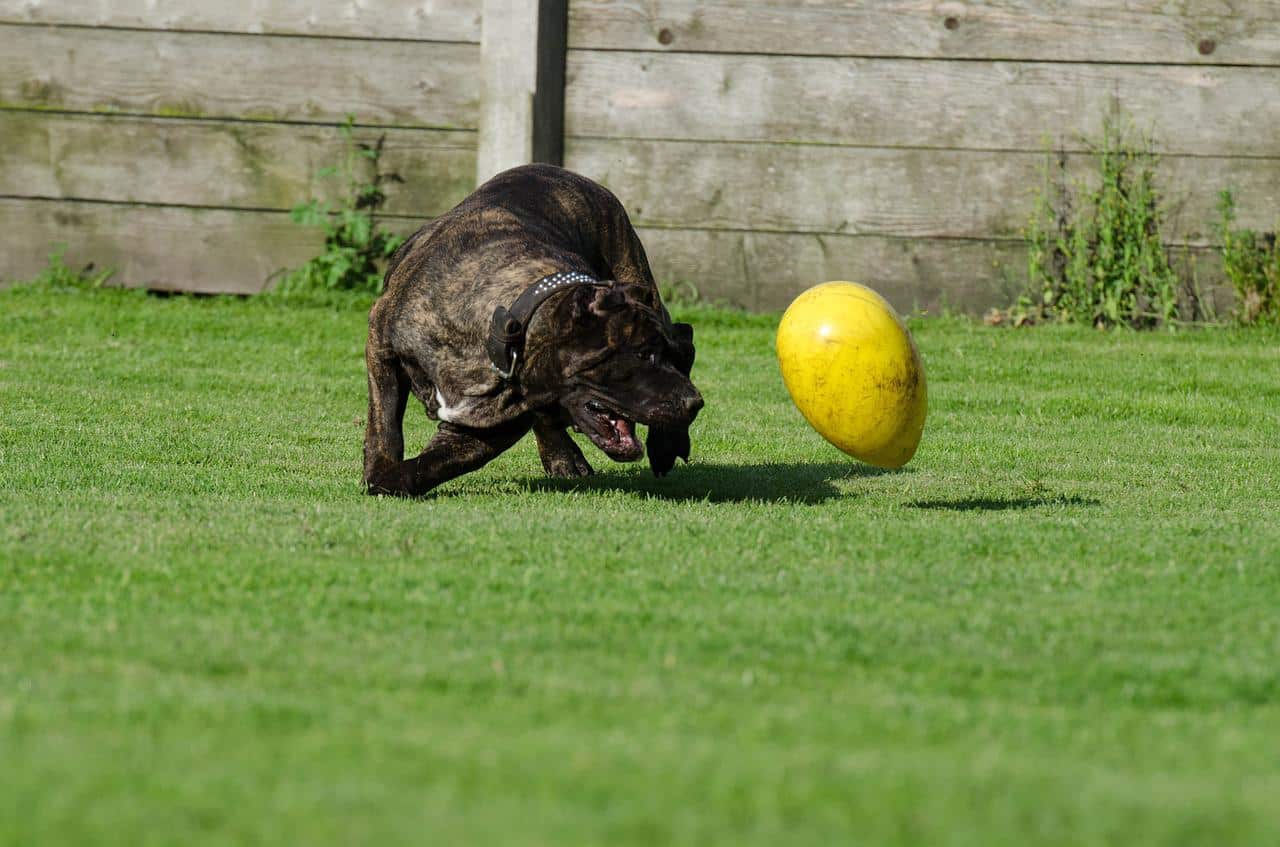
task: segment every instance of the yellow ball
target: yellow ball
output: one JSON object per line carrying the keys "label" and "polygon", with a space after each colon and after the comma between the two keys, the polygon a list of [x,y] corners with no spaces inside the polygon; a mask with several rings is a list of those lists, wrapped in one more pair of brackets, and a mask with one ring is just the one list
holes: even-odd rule
{"label": "yellow ball", "polygon": [[879,294],[858,283],[839,281],[817,285],[798,296],[784,313],[777,334],[777,352],[782,376],[794,403],[816,431],[837,448],[868,464],[888,468],[902,467],[913,457],[920,441],[927,412],[927,396],[924,370],[913,339],[893,308]]}

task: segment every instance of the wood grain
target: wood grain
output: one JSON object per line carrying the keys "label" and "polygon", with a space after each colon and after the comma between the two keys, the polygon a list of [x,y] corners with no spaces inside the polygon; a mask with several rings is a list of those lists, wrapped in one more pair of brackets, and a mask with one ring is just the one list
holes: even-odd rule
{"label": "wood grain", "polygon": [[52,110],[338,123],[353,114],[358,124],[475,130],[478,112],[477,45],[420,42],[386,42],[285,37],[0,25],[0,108],[36,108]]}
{"label": "wood grain", "polygon": [[[873,286],[903,312],[957,310],[977,314],[992,306],[1007,306],[1021,290],[1025,264],[1025,250],[1016,242],[943,239],[897,239],[884,237],[641,227],[640,232],[657,279],[665,283],[691,283],[703,299],[760,310],[781,310],[803,289],[827,279],[855,279]],[[0,280],[7,282],[32,278],[46,265],[50,249],[59,244],[66,246],[65,262],[72,267],[115,268],[112,283],[153,289],[219,293],[256,293],[280,269],[299,265],[321,248],[319,233],[293,224],[284,213],[144,206],[0,197]],[[1207,290],[1212,290],[1216,265],[1212,256],[1197,255]],[[411,232],[419,222],[400,219],[389,222],[398,232]],[[1218,288],[1219,308],[1229,307],[1224,292]]]}
{"label": "wood grain", "polygon": [[[116,269],[110,284],[154,289],[214,293],[257,293],[278,270],[300,265],[321,250],[323,237],[317,230],[298,226],[285,213],[144,206],[0,197],[0,275],[9,281],[33,278],[47,264],[49,251],[59,244],[66,247],[64,262],[75,269],[93,263],[95,267]],[[401,220],[391,222],[399,232],[416,230],[417,223]]]}
{"label": "wood grain", "polygon": [[[1017,242],[937,239],[900,239],[866,236],[643,228],[639,230],[656,277],[664,283],[690,283],[702,299],[757,310],[782,310],[803,290],[823,281],[841,279],[860,281],[880,292],[902,313],[956,311],[978,315],[993,307],[1008,307],[1025,288],[1026,250]],[[1217,253],[1190,251],[1184,257],[1196,267],[1204,293],[1224,316],[1231,307],[1230,292],[1221,286],[1221,266]],[[1175,261],[1185,261],[1182,252]]]}
{"label": "wood grain", "polygon": [[[832,146],[711,143],[570,138],[565,164],[609,186],[622,200],[639,225],[934,238],[1000,239],[1020,237],[1035,207],[1035,195],[1043,186],[1048,157],[1042,153],[837,147]],[[1280,160],[1234,159],[1164,156],[1158,170],[1170,214],[1166,235],[1175,240],[1203,240],[1216,220],[1218,192],[1231,187],[1239,201],[1240,225],[1265,230],[1276,227],[1280,197]],[[1068,180],[1088,184],[1096,165],[1087,155],[1075,154],[1066,157]]]}
{"label": "wood grain", "polygon": [[[293,224],[285,213],[0,198],[0,248],[5,256],[0,275],[9,280],[33,278],[44,266],[54,245],[65,244],[67,265],[116,269],[112,284],[195,292],[256,293],[281,268],[297,266],[321,249],[319,233]],[[1021,267],[1021,248],[1006,242],[904,240],[868,237],[641,228],[640,233],[657,277],[664,281],[691,281],[704,298],[759,309],[780,309],[797,293],[820,280],[852,277],[878,288],[900,309],[933,308],[944,302],[953,307],[977,310],[1008,300],[1000,269],[1007,266],[1011,274]],[[414,228],[407,220],[398,222],[406,231]]]}
{"label": "wood grain", "polygon": [[262,289],[271,274],[281,268],[300,264],[320,250],[322,239],[316,231],[300,228],[283,213],[172,208],[0,198],[0,223],[6,255],[3,274],[10,279],[31,278],[46,265],[48,253],[57,244],[65,245],[67,266],[79,268],[89,264],[117,271],[110,282],[134,287],[201,292],[253,293]]}
{"label": "wood grain", "polygon": [[203,0],[83,0],[0,0],[0,22],[70,25],[187,31],[253,33],[448,41],[478,43],[480,38],[480,0],[384,0],[370,4],[341,0],[240,0],[236,2],[210,2]]}
{"label": "wood grain", "polygon": [[822,0],[799,3],[782,0],[576,0],[571,6],[570,47],[591,49],[979,59],[1014,59],[1120,63],[1280,65],[1280,17],[1273,2],[1249,0],[1227,3],[1171,3],[1166,0],[1093,0],[1087,3],[1052,3],[1041,0],[985,0],[981,2],[882,2],[874,0]]}
{"label": "wood grain", "polygon": [[994,305],[1007,305],[1017,294],[1025,261],[1021,246],[1007,242],[914,239],[907,240],[868,236],[640,228],[639,232],[656,277],[663,282],[691,283],[702,299],[757,310],[780,310],[802,291],[824,280],[853,279],[872,286],[902,312],[948,308],[977,313]]}
{"label": "wood grain", "polygon": [[1280,156],[1280,74],[1268,68],[1105,65],[1014,62],[850,59],[751,55],[569,51],[565,129],[573,136],[822,143],[867,146],[1039,150],[1048,142],[1081,149],[1081,136],[1098,136],[1104,117],[1119,104],[1138,126],[1152,131],[1165,152],[1214,156]]}
{"label": "wood grain", "polygon": [[[337,128],[321,126],[0,111],[0,194],[176,205],[286,210],[313,197],[327,201],[339,200],[347,188],[341,178],[317,176],[323,168],[340,164],[346,155],[346,142]],[[406,182],[388,185],[387,213],[424,217],[437,215],[452,207],[474,188],[476,133],[464,131],[358,129],[354,139],[371,143],[385,133],[382,170],[400,175]],[[365,160],[356,160],[362,174],[368,169]]]}

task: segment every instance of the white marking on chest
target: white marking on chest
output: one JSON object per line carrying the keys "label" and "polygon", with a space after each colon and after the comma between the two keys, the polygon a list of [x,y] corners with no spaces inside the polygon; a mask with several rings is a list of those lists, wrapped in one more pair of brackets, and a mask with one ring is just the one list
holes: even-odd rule
{"label": "white marking on chest", "polygon": [[466,410],[465,403],[460,403],[455,406],[449,406],[442,392],[437,387],[436,392],[436,399],[438,404],[437,415],[440,420],[452,423],[457,423],[462,416],[466,414]]}

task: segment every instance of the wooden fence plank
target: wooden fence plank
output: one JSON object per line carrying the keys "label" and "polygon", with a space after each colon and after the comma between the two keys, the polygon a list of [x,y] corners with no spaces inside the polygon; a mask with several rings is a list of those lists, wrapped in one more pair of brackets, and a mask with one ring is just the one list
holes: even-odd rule
{"label": "wooden fence plank", "polygon": [[947,307],[973,312],[1012,301],[1017,292],[1025,257],[1022,248],[1015,243],[951,240],[908,240],[860,236],[648,228],[638,229],[656,277],[663,282],[689,282],[703,299],[758,310],[781,310],[804,289],[828,279],[854,279],[874,287],[902,312]]}
{"label": "wooden fence plank", "polygon": [[[650,226],[814,232],[930,238],[1018,238],[1034,209],[1036,191],[1042,189],[1047,158],[1044,153],[860,148],[826,146],[609,140],[569,138],[566,165],[609,186],[623,201],[636,223]],[[1276,227],[1280,197],[1280,160],[1230,159],[1167,156],[1161,159],[1158,172],[1171,213],[1167,235],[1178,240],[1206,238],[1217,218],[1218,192],[1231,187],[1238,199],[1241,225],[1266,231]],[[1087,181],[1097,167],[1089,155],[1068,155],[1066,173],[1070,181]]]}
{"label": "wooden fence plank", "polygon": [[1097,136],[1104,117],[1118,102],[1139,126],[1152,129],[1165,152],[1219,156],[1246,155],[1280,157],[1280,74],[1266,68],[1097,65],[974,61],[938,61],[584,51],[569,51],[565,131],[576,136],[827,143],[854,145],[1039,150],[1048,140],[1080,149],[1079,135]]}
{"label": "wooden fence plank", "polygon": [[[755,310],[782,310],[798,293],[822,281],[844,278],[864,282],[880,292],[901,312],[953,310],[972,314],[1010,305],[1025,288],[1026,250],[1016,242],[933,239],[901,239],[867,236],[644,228],[638,229],[657,279],[664,283],[691,283],[705,301],[726,303]],[[1204,294],[1214,302],[1219,313],[1225,315],[1231,307],[1230,293],[1218,284],[1221,273],[1216,254],[1197,250],[1189,255],[1201,277]]]}
{"label": "wooden fence plank", "polygon": [[385,42],[269,36],[203,34],[0,25],[0,107],[285,121],[340,122],[349,114],[362,124],[463,129],[475,129],[478,115],[477,45],[419,42]]}
{"label": "wooden fence plank", "polygon": [[813,55],[1166,63],[1280,65],[1280,18],[1272,1],[1244,0],[1230,3],[1170,3],[1165,0],[1094,0],[1088,3],[1050,3],[1043,0],[986,0],[980,3],[887,3],[876,0],[830,0],[800,3],[774,0],[575,0],[570,7],[570,46],[575,48]]}
{"label": "wooden fence plank", "polygon": [[65,263],[76,268],[92,263],[99,268],[115,268],[112,284],[170,290],[205,292],[252,293],[261,290],[268,277],[278,269],[300,264],[320,250],[322,239],[317,231],[300,228],[283,213],[188,209],[4,198],[0,200],[0,225],[6,250],[5,275],[12,279],[30,278],[45,266],[50,248],[56,244],[66,245]]}
{"label": "wooden fence plank", "polygon": [[[30,278],[46,265],[48,253],[54,244],[65,244],[67,265],[117,269],[113,284],[202,292],[251,293],[261,290],[269,277],[282,268],[296,266],[320,250],[319,233],[297,226],[283,213],[0,198],[0,240],[5,256],[4,276],[9,280]],[[1006,300],[995,270],[1001,264],[1020,267],[1020,248],[1015,244],[954,241],[903,240],[868,237],[641,228],[640,232],[658,279],[691,281],[704,297],[754,308],[781,308],[798,292],[823,279],[853,276],[880,289],[899,308],[934,307],[945,299],[952,306],[976,310]],[[395,221],[405,232],[415,228],[409,221]]]}
{"label": "wooden fence plank", "polygon": [[485,22],[481,51],[482,104],[479,125],[477,182],[482,182],[508,168],[532,162],[560,164],[563,152],[563,108],[566,23],[566,0],[483,0]]}
{"label": "wooden fence plank", "polygon": [[0,22],[114,27],[179,31],[227,32],[424,40],[478,43],[480,38],[480,0],[382,0],[374,4],[355,3],[348,0],[242,0],[238,2],[209,2],[205,0],[168,0],[159,4],[154,0],[0,0]]}
{"label": "wooden fence plank", "polygon": [[[92,262],[97,268],[113,268],[116,272],[110,283],[155,289],[216,293],[254,293],[261,290],[269,278],[279,270],[300,265],[321,249],[323,237],[318,230],[297,226],[286,213],[125,205],[0,197],[0,253],[4,258],[2,273],[7,282],[32,278],[45,266],[52,246],[66,245],[65,262],[76,269]],[[418,223],[397,219],[391,225],[399,232],[416,230]]]}
{"label": "wooden fence plank", "polygon": [[[1010,303],[1021,289],[1026,256],[1018,243],[937,239],[900,239],[866,236],[643,228],[639,231],[658,280],[692,283],[703,299],[756,309],[781,310],[802,290],[825,279],[857,278],[882,292],[901,311],[953,309],[974,313]],[[284,213],[123,205],[0,197],[0,255],[4,255],[3,282],[32,278],[46,265],[50,249],[59,243],[66,246],[65,262],[75,268],[90,263],[117,271],[111,283],[156,289],[217,293],[255,293],[280,269],[299,265],[320,249],[320,233],[294,225]],[[405,234],[417,228],[419,222],[396,218],[389,225]],[[1223,291],[1217,290],[1220,310],[1230,307]]]}
{"label": "wooden fence plank", "polygon": [[[10,111],[0,113],[0,194],[176,205],[286,210],[312,197],[334,201],[347,189],[341,178],[318,178],[320,169],[341,163],[346,155],[346,142],[337,128],[302,125],[78,115]],[[430,217],[450,209],[474,187],[476,133],[463,131],[356,129],[356,140],[373,141],[386,134],[382,170],[400,175],[406,182],[389,185],[386,213]],[[356,161],[363,170],[368,164],[362,159]]]}

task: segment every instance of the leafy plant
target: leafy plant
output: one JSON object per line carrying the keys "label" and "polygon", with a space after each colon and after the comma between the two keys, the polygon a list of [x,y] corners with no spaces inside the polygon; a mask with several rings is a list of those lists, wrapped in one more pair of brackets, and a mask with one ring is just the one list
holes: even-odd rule
{"label": "leafy plant", "polygon": [[659,293],[664,303],[669,307],[676,308],[693,306],[702,303],[702,298],[698,289],[692,282],[685,280],[663,283],[659,285]]}
{"label": "leafy plant", "polygon": [[32,285],[44,286],[57,288],[92,289],[102,288],[114,274],[114,269],[96,270],[93,263],[86,264],[82,269],[75,269],[67,266],[64,260],[66,244],[59,244],[54,247],[49,254],[47,266],[31,281]]}
{"label": "leafy plant", "polygon": [[283,293],[307,291],[356,291],[380,293],[383,283],[383,264],[404,241],[402,237],[386,230],[379,222],[377,214],[386,202],[385,185],[404,182],[398,174],[384,172],[381,167],[385,134],[372,143],[357,141],[354,135],[353,117],[349,116],[339,130],[345,142],[343,159],[339,166],[321,169],[318,176],[341,179],[344,184],[344,196],[336,207],[314,198],[295,207],[291,213],[292,220],[302,225],[320,227],[325,231],[324,250],[301,267],[287,272],[276,289]]}
{"label": "leafy plant", "polygon": [[1096,183],[1071,185],[1066,178],[1066,155],[1047,162],[1044,181],[1027,232],[1029,294],[1009,311],[1020,322],[1040,318],[1104,327],[1123,326],[1146,328],[1177,323],[1183,305],[1198,318],[1198,298],[1189,296],[1172,265],[1162,232],[1166,215],[1154,176],[1158,162],[1151,139],[1128,130],[1115,119],[1105,119],[1101,138],[1089,144],[1090,156],[1096,168]]}
{"label": "leafy plant", "polygon": [[1237,319],[1244,323],[1280,323],[1280,248],[1275,233],[1258,233],[1250,229],[1236,229],[1236,207],[1233,192],[1224,189],[1219,196],[1217,233],[1223,260],[1224,273],[1236,296]]}

